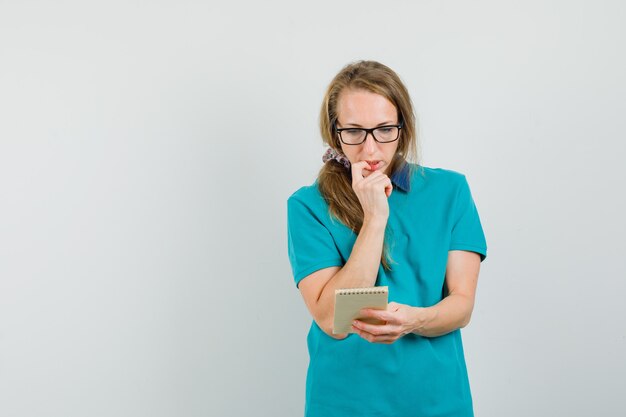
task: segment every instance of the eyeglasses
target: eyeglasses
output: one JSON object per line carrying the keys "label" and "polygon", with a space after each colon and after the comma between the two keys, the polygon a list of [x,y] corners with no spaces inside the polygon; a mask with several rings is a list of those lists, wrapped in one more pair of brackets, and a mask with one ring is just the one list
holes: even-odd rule
{"label": "eyeglasses", "polygon": [[358,145],[364,143],[368,134],[371,134],[374,140],[379,143],[387,143],[395,141],[399,138],[400,130],[403,126],[403,120],[397,125],[387,125],[369,129],[363,128],[337,128],[335,121],[334,126],[335,130],[338,134],[341,142],[347,145]]}

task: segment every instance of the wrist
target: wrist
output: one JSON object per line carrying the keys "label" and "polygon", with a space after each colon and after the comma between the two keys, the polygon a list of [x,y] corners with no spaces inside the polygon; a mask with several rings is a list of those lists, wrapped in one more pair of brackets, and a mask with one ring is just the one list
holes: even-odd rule
{"label": "wrist", "polygon": [[436,310],[432,307],[414,307],[414,311],[412,323],[412,333],[420,335],[424,335],[428,330],[427,326],[434,318],[437,314]]}
{"label": "wrist", "polygon": [[388,216],[382,215],[366,215],[364,218],[362,228],[375,229],[380,229],[385,230],[387,224]]}

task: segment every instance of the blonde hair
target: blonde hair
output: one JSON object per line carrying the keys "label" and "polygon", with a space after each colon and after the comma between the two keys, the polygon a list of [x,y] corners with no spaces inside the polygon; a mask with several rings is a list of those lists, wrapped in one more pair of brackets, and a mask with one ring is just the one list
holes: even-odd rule
{"label": "blonde hair", "polygon": [[[365,90],[385,97],[396,107],[398,114],[398,121],[403,123],[396,153],[390,165],[388,175],[392,175],[410,161],[418,162],[416,120],[412,104],[408,91],[396,73],[388,67],[376,61],[360,61],[346,65],[335,77],[328,87],[321,107],[319,123],[321,135],[324,143],[341,153],[341,144],[335,129],[338,116],[337,110],[340,94],[346,89]],[[363,210],[352,188],[351,179],[351,171],[336,161],[331,160],[324,164],[318,175],[318,187],[329,208],[331,214],[358,234],[363,224]],[[390,270],[387,241],[380,257],[383,267]]]}

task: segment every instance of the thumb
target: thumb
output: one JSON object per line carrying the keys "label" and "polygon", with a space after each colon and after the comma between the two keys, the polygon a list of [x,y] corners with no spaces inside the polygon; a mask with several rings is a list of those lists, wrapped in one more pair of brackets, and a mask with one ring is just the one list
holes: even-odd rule
{"label": "thumb", "polygon": [[394,302],[390,302],[389,304],[388,302],[388,306],[387,310],[390,311],[398,311],[401,305],[401,304]]}

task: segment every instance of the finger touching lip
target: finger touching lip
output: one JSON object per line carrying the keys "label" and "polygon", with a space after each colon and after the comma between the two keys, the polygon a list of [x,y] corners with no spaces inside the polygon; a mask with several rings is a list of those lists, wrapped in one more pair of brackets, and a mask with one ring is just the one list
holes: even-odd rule
{"label": "finger touching lip", "polygon": [[352,167],[366,167],[368,165],[367,161],[362,160],[355,163],[351,164]]}

